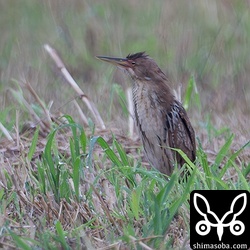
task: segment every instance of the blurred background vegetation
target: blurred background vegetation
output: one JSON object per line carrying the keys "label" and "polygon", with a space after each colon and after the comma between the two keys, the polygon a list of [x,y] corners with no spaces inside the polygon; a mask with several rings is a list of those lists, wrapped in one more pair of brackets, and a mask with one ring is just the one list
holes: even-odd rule
{"label": "blurred background vegetation", "polygon": [[[10,141],[0,130],[0,213],[1,229],[0,246],[24,249],[32,249],[31,245],[45,249],[71,249],[83,249],[85,231],[97,247],[111,245],[107,249],[127,243],[129,247],[120,249],[146,249],[141,244],[145,242],[155,249],[171,249],[170,246],[187,246],[189,235],[189,204],[187,200],[192,189],[249,189],[250,153],[249,143],[250,135],[250,55],[250,0],[232,0],[105,0],[21,0],[0,0],[0,122],[16,140]],[[154,171],[145,170],[138,143],[119,132],[115,134],[117,141],[112,137],[112,151],[105,140],[97,136],[109,134],[109,129],[121,128],[126,135],[128,113],[126,109],[125,90],[129,85],[120,72],[110,65],[98,61],[94,55],[124,56],[144,50],[156,61],[172,82],[172,87],[180,93],[197,136],[197,168],[189,179],[188,184],[178,181],[178,171],[169,180]],[[83,129],[73,123],[81,120],[73,102],[77,95],[64,79],[44,49],[44,43],[56,49],[74,79],[96,105],[108,129],[96,132],[97,137],[87,138]],[[26,122],[34,120],[22,101],[23,95],[40,118],[45,116],[41,108],[25,86],[28,82],[50,110],[52,115],[69,114],[64,117],[72,131],[72,136],[65,133],[66,126],[53,127],[46,139],[39,135],[39,130],[31,133],[32,139],[27,140],[26,134],[20,139],[17,133]],[[87,108],[79,102],[84,111],[91,117]],[[53,143],[54,136],[59,144]],[[77,240],[79,247],[73,247]]]}
{"label": "blurred background vegetation", "polygon": [[[195,102],[190,107],[191,119],[196,128],[205,117],[211,117],[215,123],[218,119],[218,127],[231,124],[245,133],[250,133],[245,125],[250,123],[250,86],[249,82],[250,74],[250,58],[248,53],[250,46],[250,17],[249,13],[250,1],[224,0],[219,1],[213,0],[180,0],[170,1],[129,0],[125,1],[109,0],[105,1],[91,0],[77,0],[71,1],[55,0],[51,1],[15,0],[4,1],[0,0],[0,22],[1,26],[0,45],[0,103],[1,111],[0,118],[5,127],[11,129],[15,121],[15,112],[18,104],[8,90],[16,87],[15,81],[28,81],[47,104],[53,100],[51,111],[66,113],[74,116],[75,108],[71,102],[76,96],[74,92],[61,77],[58,73],[53,63],[43,49],[43,45],[47,43],[56,49],[72,75],[86,94],[90,96],[96,104],[106,123],[111,122],[117,126],[124,127],[125,115],[116,93],[116,89],[112,83],[124,81],[116,76],[114,68],[95,59],[95,55],[125,56],[129,53],[145,51],[156,60],[159,65],[172,81],[175,89],[182,85],[182,96],[186,92],[188,81],[194,76],[201,103],[201,110]],[[24,121],[28,119],[25,112],[21,110],[21,119]],[[28,93],[24,93],[30,102],[34,102]],[[196,100],[191,98],[191,104]]]}

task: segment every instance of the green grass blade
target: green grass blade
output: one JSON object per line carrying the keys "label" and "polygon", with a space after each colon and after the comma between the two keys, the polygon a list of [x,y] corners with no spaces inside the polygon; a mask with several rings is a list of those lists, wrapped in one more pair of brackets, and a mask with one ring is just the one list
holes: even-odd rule
{"label": "green grass blade", "polygon": [[63,249],[67,250],[70,249],[70,248],[67,243],[65,239],[65,235],[61,224],[59,220],[55,223],[55,227],[59,237],[60,241],[62,245]]}
{"label": "green grass blade", "polygon": [[83,129],[82,128],[81,133],[79,137],[80,144],[83,152],[85,155],[86,151],[87,145],[88,140],[87,142],[87,137]]}
{"label": "green grass blade", "polygon": [[35,152],[37,143],[38,141],[39,132],[40,128],[38,127],[37,126],[35,133],[34,133],[30,148],[27,156],[29,161],[31,161],[32,158]]}
{"label": "green grass blade", "polygon": [[[59,191],[60,185],[59,187],[60,172],[58,156],[57,148],[54,145],[54,138],[57,130],[54,130],[53,132],[49,134],[46,146],[45,147],[44,153],[43,157],[45,162],[45,166],[48,166],[48,168],[46,168],[46,173],[48,180],[50,184],[51,189],[52,189],[54,194],[57,201],[59,201],[60,197],[59,196]],[[52,156],[53,154],[53,158]]]}
{"label": "green grass blade", "polygon": [[222,178],[229,167],[232,165],[236,158],[243,150],[244,149],[249,145],[250,145],[250,141],[249,141],[238,150],[230,156],[230,157],[227,161],[225,165],[222,169],[220,173],[219,178]]}
{"label": "green grass blade", "polygon": [[199,146],[197,152],[197,156],[202,168],[203,168],[205,175],[206,178],[205,181],[209,189],[213,188],[212,187],[212,175],[213,177],[211,170],[211,169],[208,162],[207,155],[204,151],[202,147],[200,140],[199,142]]}
{"label": "green grass blade", "polygon": [[114,143],[119,155],[122,162],[124,166],[128,166],[129,165],[128,158],[126,153],[119,143],[114,139]]}
{"label": "green grass blade", "polygon": [[242,170],[244,176],[246,177],[250,172],[250,163],[249,163],[246,168]]}
{"label": "green grass blade", "polygon": [[170,148],[173,150],[179,153],[181,156],[192,169],[194,169],[196,166],[195,165],[187,156],[182,150],[175,148]]}
{"label": "green grass blade", "polygon": [[132,190],[131,195],[131,200],[130,205],[131,203],[131,209],[136,220],[139,220],[140,203],[141,189],[139,188],[135,189],[137,190]]}
{"label": "green grass blade", "polygon": [[218,177],[217,176],[213,176],[212,179],[214,182],[215,187],[213,187],[213,189],[224,190],[229,190],[229,187],[227,183],[222,180]]}
{"label": "green grass blade", "polygon": [[250,186],[248,181],[247,180],[247,179],[242,172],[242,170],[235,164],[234,163],[234,167],[237,172],[240,184],[241,183],[242,183],[240,187],[238,188],[242,189],[247,190],[250,192]]}
{"label": "green grass blade", "polygon": [[[178,210],[178,209],[188,198],[190,194],[192,185],[193,185],[195,180],[197,168],[194,168],[186,183],[185,184],[184,192],[183,193],[180,197],[175,200],[169,209],[169,212],[170,214],[166,221],[164,230],[167,230],[173,218]],[[176,175],[173,180],[172,186],[176,183],[178,179]]]}
{"label": "green grass blade", "polygon": [[189,197],[192,187],[194,184],[197,178],[197,167],[193,168],[192,172],[189,176],[186,183],[180,184],[186,186],[183,186],[183,192],[179,199],[176,200],[176,202],[174,202],[172,208],[171,206],[170,212],[172,215],[176,215],[175,214],[182,203],[186,201]]}
{"label": "green grass blade", "polygon": [[76,158],[76,159],[73,165],[73,181],[75,193],[75,194],[76,195],[78,202],[80,198],[79,192],[80,180],[80,172],[81,162],[80,158]]}
{"label": "green grass blade", "polygon": [[169,196],[170,192],[174,186],[177,180],[177,176],[174,172],[171,176],[171,177],[169,181],[161,191],[157,194],[156,198],[158,203],[162,205],[167,199],[167,196]]}
{"label": "green grass blade", "polygon": [[48,164],[51,175],[54,182],[56,185],[56,173],[55,169],[54,162],[52,155],[52,148],[54,139],[56,132],[56,130],[53,131],[53,132],[49,134],[47,142],[45,148],[44,152],[44,156]]}
{"label": "green grass blade", "polygon": [[9,233],[13,239],[17,247],[23,250],[32,250],[32,248],[27,244],[23,241],[22,237],[21,237],[17,235],[11,231],[9,229]]}
{"label": "green grass blade", "polygon": [[228,151],[229,150],[231,145],[234,138],[234,134],[233,133],[230,137],[222,147],[218,153],[216,157],[215,161],[212,167],[213,171],[214,169],[216,173],[217,171],[217,169],[226,155],[227,155]]}
{"label": "green grass blade", "polygon": [[175,213],[169,213],[169,211],[173,210],[173,209],[172,205],[167,208],[166,207],[167,202],[167,198],[169,195],[171,190],[172,190],[178,179],[176,174],[172,174],[172,175],[169,181],[165,186],[157,195],[155,198],[155,216],[156,214],[155,232],[153,233],[162,235],[168,228],[169,227]]}
{"label": "green grass blade", "polygon": [[192,76],[189,80],[189,82],[188,82],[186,91],[183,102],[183,107],[186,109],[188,109],[192,94],[193,90],[194,82],[194,76]]}
{"label": "green grass blade", "polygon": [[60,166],[60,170],[61,169],[59,173],[60,173],[59,178],[60,178],[59,189],[58,197],[59,199],[64,198],[68,201],[70,200],[71,189],[69,185],[69,180],[70,176],[68,172],[64,167],[65,166]]}
{"label": "green grass blade", "polygon": [[45,193],[46,195],[46,187],[45,174],[45,170],[43,166],[42,168],[42,164],[38,164],[37,170],[38,172],[38,177],[40,189],[44,195]]}
{"label": "green grass blade", "polygon": [[91,138],[89,148],[89,165],[91,165],[91,160],[94,147],[97,142],[100,146],[101,146],[105,153],[112,162],[116,165],[120,167],[123,165],[112,149],[110,148],[108,144],[103,138],[98,136],[95,136]]}
{"label": "green grass blade", "polygon": [[75,142],[73,138],[70,138],[69,140],[70,144],[70,148],[71,158],[72,162],[74,162],[77,156],[75,148]]}
{"label": "green grass blade", "polygon": [[[73,151],[74,153],[73,155],[74,157],[80,154],[79,142],[79,138],[77,134],[77,128],[79,125],[75,123],[75,122],[72,118],[72,117],[68,115],[64,115],[63,117],[65,117],[68,121],[72,132],[73,138],[73,145],[71,146],[75,146],[70,148],[75,151]],[[74,158],[73,158],[74,160],[76,159]]]}
{"label": "green grass blade", "polygon": [[[197,87],[196,82],[194,76],[192,76],[189,80],[183,102],[183,107],[188,110],[191,100],[194,99],[195,103],[195,104],[198,108],[200,112],[201,111],[201,107],[200,96]],[[194,95],[194,98],[192,98],[192,95]]]}

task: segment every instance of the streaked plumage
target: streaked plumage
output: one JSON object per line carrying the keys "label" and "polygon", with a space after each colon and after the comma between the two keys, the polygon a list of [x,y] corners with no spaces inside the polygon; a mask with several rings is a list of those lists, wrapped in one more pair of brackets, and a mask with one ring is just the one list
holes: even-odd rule
{"label": "streaked plumage", "polygon": [[180,165],[184,165],[185,160],[179,155],[169,148],[177,148],[182,150],[189,157],[191,161],[195,160],[196,154],[195,133],[192,127],[186,112],[181,103],[177,101],[169,85],[169,80],[158,66],[155,61],[143,52],[138,53],[129,55],[125,58],[115,58],[102,56],[98,56],[99,59],[113,64],[125,70],[132,80],[132,87],[134,107],[135,122],[147,157],[150,163],[156,168],[163,173],[170,175],[176,162]]}

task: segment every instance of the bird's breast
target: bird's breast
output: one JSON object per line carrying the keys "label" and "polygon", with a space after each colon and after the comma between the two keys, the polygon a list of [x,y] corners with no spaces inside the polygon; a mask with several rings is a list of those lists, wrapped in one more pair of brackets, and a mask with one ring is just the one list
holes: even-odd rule
{"label": "bird's breast", "polygon": [[164,105],[161,104],[161,99],[157,93],[146,85],[143,84],[139,85],[134,84],[133,89],[133,93],[134,111],[135,121],[139,135],[143,145],[145,153],[150,163],[159,170],[164,173],[170,174],[173,160],[172,152],[170,151],[165,128],[165,121],[164,117],[166,112]]}
{"label": "bird's breast", "polygon": [[134,109],[135,117],[135,121],[137,126],[140,126],[139,130],[146,133],[150,136],[150,134],[154,135],[159,133],[163,126],[162,121],[163,123],[162,115],[163,117],[163,112],[162,107],[159,102],[159,97],[158,97],[156,92],[149,90],[148,86],[147,86],[143,84],[134,84],[133,89],[132,87],[133,95]]}

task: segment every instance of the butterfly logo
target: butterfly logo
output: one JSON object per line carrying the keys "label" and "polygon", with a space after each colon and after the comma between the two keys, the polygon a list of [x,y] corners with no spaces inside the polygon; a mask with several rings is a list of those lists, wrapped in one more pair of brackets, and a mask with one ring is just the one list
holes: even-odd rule
{"label": "butterfly logo", "polygon": [[[230,210],[225,213],[220,220],[217,215],[212,211],[210,210],[210,206],[207,200],[203,195],[196,193],[195,193],[193,198],[194,206],[196,210],[204,219],[199,221],[196,225],[195,229],[198,234],[202,236],[208,235],[212,227],[218,228],[217,229],[217,233],[219,240],[220,241],[221,241],[224,231],[224,227],[229,227],[232,234],[236,236],[243,234],[245,230],[245,226],[242,221],[238,220],[237,219],[237,215],[238,216],[243,212],[246,207],[247,203],[247,197],[246,193],[239,194],[239,195],[234,198],[231,204],[230,209]],[[204,210],[204,206],[199,208],[197,200],[201,200],[198,202],[203,202],[204,205],[205,203],[205,210],[207,211],[202,211]],[[243,199],[243,204],[241,208],[239,210],[238,205],[241,199]],[[231,221],[227,223],[224,223],[226,219],[226,217],[228,221],[228,216],[232,217]],[[238,203],[236,208],[235,204]],[[210,222],[212,218],[213,222]]]}

